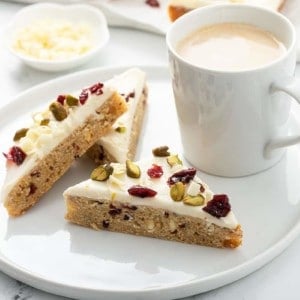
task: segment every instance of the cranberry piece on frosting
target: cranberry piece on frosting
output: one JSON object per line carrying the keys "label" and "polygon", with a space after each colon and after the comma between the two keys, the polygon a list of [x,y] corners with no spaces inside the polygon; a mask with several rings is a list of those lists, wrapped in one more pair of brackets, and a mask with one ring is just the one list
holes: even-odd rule
{"label": "cranberry piece on frosting", "polygon": [[128,189],[128,192],[130,195],[142,198],[149,197],[154,197],[157,193],[157,192],[149,188],[141,186],[142,185],[135,185]]}
{"label": "cranberry piece on frosting", "polygon": [[79,96],[79,100],[82,105],[85,104],[86,100],[87,102],[88,96],[88,91],[87,89],[83,89],[80,95]]}
{"label": "cranberry piece on frosting", "polygon": [[7,154],[3,153],[7,160],[13,162],[17,165],[21,165],[25,159],[27,155],[26,154],[21,148],[17,146],[12,146]]}
{"label": "cranberry piece on frosting", "polygon": [[135,91],[131,92],[127,95],[126,96],[125,98],[126,102],[129,102],[130,99],[128,98],[134,98],[135,96],[135,92],[133,92]]}
{"label": "cranberry piece on frosting", "polygon": [[230,212],[231,208],[231,206],[229,202],[228,196],[224,194],[220,194],[218,195],[214,195],[213,199],[209,201],[208,201],[207,205],[203,208],[204,211],[217,218],[224,217],[226,217],[229,212]]}
{"label": "cranberry piece on frosting", "polygon": [[146,0],[145,3],[150,6],[153,7],[160,7],[160,2],[159,4],[158,0]]}
{"label": "cranberry piece on frosting", "polygon": [[93,94],[99,95],[103,94],[103,90],[102,89],[104,85],[102,84],[104,83],[99,83],[101,82],[97,83],[91,86],[89,89],[92,95]]}
{"label": "cranberry piece on frosting", "polygon": [[57,102],[58,102],[63,105],[64,105],[64,100],[65,102],[66,96],[64,95],[59,95],[57,98]]}
{"label": "cranberry piece on frosting", "polygon": [[154,164],[153,163],[152,167],[147,170],[147,173],[150,178],[160,178],[163,174],[163,170],[161,166]]}
{"label": "cranberry piece on frosting", "polygon": [[194,177],[196,173],[196,169],[194,168],[189,168],[187,169],[186,169],[179,171],[175,173],[170,177],[169,176],[168,182],[167,180],[168,185],[172,185],[176,183],[177,182],[181,182],[185,184],[189,183]]}

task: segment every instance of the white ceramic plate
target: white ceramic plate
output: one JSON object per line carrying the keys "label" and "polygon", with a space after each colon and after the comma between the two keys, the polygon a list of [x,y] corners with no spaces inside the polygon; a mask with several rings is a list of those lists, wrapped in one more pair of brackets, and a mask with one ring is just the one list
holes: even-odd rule
{"label": "white ceramic plate", "polygon": [[[73,166],[69,171],[39,203],[25,215],[14,219],[8,217],[4,207],[0,205],[0,269],[13,277],[37,288],[61,295],[82,299],[166,299],[183,297],[212,289],[234,281],[261,267],[285,249],[300,231],[300,187],[299,183],[300,163],[300,146],[289,149],[285,158],[273,168],[257,175],[241,178],[231,179],[199,174],[216,192],[226,192],[230,197],[233,208],[244,230],[244,244],[236,250],[216,249],[103,231],[98,232],[67,223],[64,219],[65,208],[62,193],[66,187],[87,178],[92,167],[88,160],[83,160]],[[59,93],[70,92],[100,80],[104,80],[124,70],[123,68],[89,70],[57,79],[33,88],[16,97],[10,104],[0,109],[0,151],[5,152],[11,144],[11,139],[16,129],[22,128],[30,113],[45,105]],[[147,72],[150,92],[145,123],[140,141],[138,157],[151,155],[150,150],[155,146],[166,144],[176,151],[181,149],[176,116],[167,67],[142,67]],[[300,108],[294,105],[291,125],[293,130],[300,130]],[[1,158],[0,173],[0,181],[3,181],[5,160]]]}
{"label": "white ceramic plate", "polygon": [[[36,69],[44,71],[53,72],[67,70],[81,65],[99,54],[100,50],[106,45],[109,39],[109,33],[106,18],[100,10],[92,6],[81,4],[66,5],[51,3],[38,3],[25,7],[19,11],[5,29],[4,34],[5,43],[9,50],[26,64]],[[16,33],[21,29],[38,21],[47,19],[52,20],[58,20],[67,21],[73,24],[76,22],[81,22],[91,27],[94,41],[93,42],[93,47],[85,53],[68,59],[56,60],[47,60],[28,56],[15,50],[13,46]]]}

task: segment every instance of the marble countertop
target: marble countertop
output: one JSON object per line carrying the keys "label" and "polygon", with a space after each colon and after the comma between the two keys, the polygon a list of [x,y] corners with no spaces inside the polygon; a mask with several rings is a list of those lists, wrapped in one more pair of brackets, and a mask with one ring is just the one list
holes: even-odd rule
{"label": "marble countertop", "polygon": [[[201,299],[206,300],[221,299],[225,300],[240,299],[248,300],[263,299],[300,299],[299,285],[300,265],[300,238],[297,238],[287,250],[269,264],[252,274],[242,279],[231,284],[203,294],[187,298],[185,299]],[[152,65],[167,65],[167,54],[164,41],[164,37],[139,31],[117,28],[111,28],[111,39],[109,45],[103,50],[102,55],[82,67],[71,71],[81,70],[99,66],[112,66],[145,64]],[[0,71],[1,85],[1,101],[7,101],[20,92],[37,84],[59,76],[56,74],[44,73],[33,70],[23,65],[4,48],[3,39],[0,39],[0,56],[1,66]],[[60,300],[65,298],[49,294],[26,285],[9,277],[0,271],[0,300],[12,299],[15,300],[36,300],[40,299],[47,300]],[[0,36],[5,25],[18,10],[25,5],[0,1]],[[59,73],[62,75],[67,73]]]}

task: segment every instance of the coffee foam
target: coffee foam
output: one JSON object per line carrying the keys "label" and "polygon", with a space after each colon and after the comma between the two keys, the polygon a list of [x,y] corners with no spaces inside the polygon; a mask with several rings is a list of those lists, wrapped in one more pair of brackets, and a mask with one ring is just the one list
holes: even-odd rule
{"label": "coffee foam", "polygon": [[238,23],[220,23],[198,29],[179,42],[177,49],[178,54],[191,64],[201,67],[209,69],[225,71],[240,71],[258,68],[271,63],[287,52],[285,46],[272,34],[257,27],[251,25]]}

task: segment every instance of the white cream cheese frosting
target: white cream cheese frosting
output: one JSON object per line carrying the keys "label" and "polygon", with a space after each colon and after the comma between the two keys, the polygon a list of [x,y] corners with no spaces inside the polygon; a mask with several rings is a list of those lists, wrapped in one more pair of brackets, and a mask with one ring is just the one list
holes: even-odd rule
{"label": "white cream cheese frosting", "polygon": [[[115,91],[109,84],[105,83],[104,84],[101,95],[97,95],[88,90],[88,98],[84,104],[73,107],[69,109],[67,118],[61,121],[57,121],[54,117],[51,111],[47,108],[42,112],[34,113],[32,117],[32,122],[29,127],[25,137],[23,137],[18,141],[14,142],[14,146],[20,147],[26,154],[26,158],[20,166],[13,163],[8,163],[6,175],[1,193],[2,199],[5,199],[7,195],[20,178],[30,172],[38,160],[40,160],[52,150],[66,138],[75,130],[83,124],[89,116],[94,115],[100,116],[95,112],[104,102],[112,96]],[[78,99],[82,91],[81,90],[70,94]],[[41,126],[40,123],[44,119],[49,119],[47,126]],[[57,100],[53,100],[54,103]]]}
{"label": "white cream cheese frosting", "polygon": [[281,5],[283,1],[281,0],[170,0],[169,3],[170,6],[184,7],[188,9],[193,9],[204,6],[215,4],[223,4],[230,3],[245,4],[256,5],[275,10],[278,10]]}
{"label": "white cream cheese frosting", "polygon": [[[234,229],[239,225],[234,215],[231,210],[225,217],[217,218],[203,210],[207,202],[213,198],[213,193],[210,189],[197,175],[187,184],[186,189],[187,193],[192,192],[193,194],[195,184],[198,184],[198,192],[200,184],[205,188],[201,194],[205,200],[202,206],[192,206],[184,204],[183,201],[175,201],[170,198],[170,188],[167,182],[170,176],[186,167],[180,165],[176,165],[172,167],[167,163],[166,157],[153,157],[153,158],[137,162],[141,172],[140,178],[135,179],[126,175],[126,168],[124,164],[112,163],[111,165],[114,170],[107,181],[97,181],[90,179],[68,188],[64,193],[64,197],[70,196],[85,197],[89,198],[93,200],[100,201],[105,199],[113,201],[117,201],[137,206],[142,205],[162,209],[176,213],[176,214],[190,216],[206,220],[207,222],[215,224],[219,226]],[[156,196],[143,198],[133,196],[128,193],[128,189],[135,185],[140,185],[151,189],[157,192]],[[163,175],[159,178],[150,178],[146,171],[154,164],[161,166],[163,170]]]}
{"label": "white cream cheese frosting", "polygon": [[[136,108],[143,92],[145,86],[146,74],[138,68],[132,68],[108,81],[108,83],[121,93],[126,98],[127,106],[127,111],[119,117],[108,133],[100,139],[98,143],[104,147],[118,162],[126,162],[130,141],[130,137]],[[120,132],[116,131],[118,127],[123,129],[124,131]]]}

